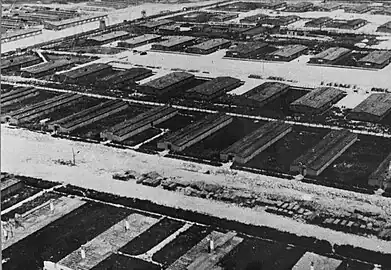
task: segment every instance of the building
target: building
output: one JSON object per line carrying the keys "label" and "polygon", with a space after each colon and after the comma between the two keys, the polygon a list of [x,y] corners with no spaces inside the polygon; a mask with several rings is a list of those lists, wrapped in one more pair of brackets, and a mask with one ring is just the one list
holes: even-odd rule
{"label": "building", "polygon": [[290,87],[289,85],[277,82],[266,82],[250,90],[243,95],[246,99],[250,100],[249,104],[256,107],[261,107],[272,101],[277,98],[287,93]]}
{"label": "building", "polygon": [[110,100],[73,114],[59,120],[48,123],[48,129],[54,132],[69,133],[78,128],[83,127],[124,110],[128,108],[129,104],[121,100]]}
{"label": "building", "polygon": [[107,15],[91,15],[93,16],[77,17],[73,18],[59,21],[45,21],[44,24],[44,28],[50,30],[56,30],[56,31],[84,24],[91,22],[104,20],[109,16]]}
{"label": "building", "polygon": [[134,48],[137,47],[154,42],[160,41],[161,40],[161,36],[160,35],[150,34],[146,34],[144,35],[143,35],[135,37],[125,40],[121,41],[118,43],[118,47]]}
{"label": "building", "polygon": [[227,51],[225,56],[227,57],[244,58],[252,58],[257,56],[263,52],[265,52],[264,51],[268,45],[269,44],[258,42],[251,42],[249,43],[241,43],[234,48]]}
{"label": "building", "polygon": [[320,53],[313,56],[310,60],[311,63],[324,64],[333,64],[340,60],[350,56],[352,51],[350,49],[338,47],[331,47],[324,51],[320,52]]}
{"label": "building", "polygon": [[340,9],[342,8],[342,4],[338,3],[327,2],[325,3],[320,4],[314,7],[318,11],[325,12],[329,12]]}
{"label": "building", "polygon": [[269,16],[265,14],[260,13],[255,15],[244,17],[246,18],[240,19],[240,23],[247,24],[257,24],[263,21],[269,17]]}
{"label": "building", "polygon": [[129,36],[129,32],[123,31],[112,31],[114,32],[110,32],[103,34],[101,34],[96,36],[90,37],[87,39],[87,43],[88,45],[95,46],[100,45],[127,38]]}
{"label": "building", "polygon": [[391,152],[382,162],[377,168],[369,177],[368,181],[368,185],[371,186],[381,188],[384,190],[388,190],[391,189]]}
{"label": "building", "polygon": [[82,96],[75,94],[62,94],[64,95],[59,95],[41,102],[24,107],[20,109],[1,116],[1,122],[7,122],[16,125],[21,124],[25,122],[32,121],[38,119],[42,116],[50,113],[61,108],[69,106],[80,101]]}
{"label": "building", "polygon": [[152,70],[151,70],[144,68],[132,68],[127,70],[115,72],[115,73],[107,75],[108,76],[99,77],[97,78],[96,83],[97,87],[103,88],[110,89],[116,88],[128,85],[135,85],[135,82],[141,80],[150,76],[152,76]]}
{"label": "building", "polygon": [[[266,36],[271,32],[270,30],[272,29],[260,26],[257,26],[245,31],[240,34],[241,39],[246,40],[256,40]],[[277,29],[273,29],[276,30],[277,32]]]}
{"label": "building", "polygon": [[35,65],[42,62],[42,60],[38,55],[34,54],[24,54],[22,55],[12,56],[8,58],[2,59],[1,60],[1,73],[3,74],[11,72],[17,72],[21,70],[21,68],[22,68],[30,66]]}
{"label": "building", "polygon": [[344,10],[347,13],[354,13],[361,14],[366,13],[370,11],[371,11],[372,7],[370,5],[364,4],[362,5],[353,5],[345,7]]}
{"label": "building", "polygon": [[165,35],[173,35],[177,33],[181,32],[181,24],[177,23],[173,23],[175,24],[165,25],[158,28],[158,32]]}
{"label": "building", "polygon": [[3,180],[2,178],[1,183],[1,196],[3,200],[7,197],[5,196],[11,195],[17,193],[18,190],[22,189],[24,185],[22,181],[16,179],[10,178]]}
{"label": "building", "polygon": [[187,46],[192,45],[195,43],[196,39],[195,37],[183,36],[169,36],[168,39],[152,45],[152,49],[155,50],[171,51],[182,50]]}
{"label": "building", "polygon": [[391,113],[391,93],[376,93],[372,94],[352,110],[348,116],[351,119],[362,121],[374,122],[378,122],[385,118],[385,117]]}
{"label": "building", "polygon": [[304,154],[298,158],[291,164],[290,169],[291,172],[297,172],[305,176],[307,175],[312,176],[318,176],[335,160],[343,154],[350,146],[356,142],[358,138],[357,134],[352,133],[347,130],[333,130],[326,135],[319,143],[310,149]]}
{"label": "building", "polygon": [[303,113],[316,114],[321,114],[330,108],[334,104],[347,95],[344,91],[335,88],[329,87],[321,87],[311,91],[305,95],[290,104],[290,109],[295,112]]}
{"label": "building", "polygon": [[34,36],[42,34],[42,29],[34,28],[29,28],[27,29],[23,29],[12,31],[8,31],[5,33],[1,35],[1,42],[4,43],[5,43]]}
{"label": "building", "polygon": [[174,108],[167,106],[163,107],[154,108],[131,119],[122,122],[103,132],[101,132],[100,137],[105,140],[109,140],[119,142],[121,142],[159,124],[175,116],[179,112]]}
{"label": "building", "polygon": [[215,22],[223,22],[231,20],[239,17],[239,14],[237,13],[215,13],[210,19],[210,21]]}
{"label": "building", "polygon": [[112,71],[112,67],[110,65],[98,63],[94,63],[85,66],[68,71],[61,73],[56,76],[58,81],[65,83],[76,84],[93,84],[98,76],[102,76],[107,74],[111,72]]}
{"label": "building", "polygon": [[187,91],[186,97],[191,98],[205,100],[209,101],[226,93],[238,87],[244,83],[240,80],[235,78],[225,76],[223,77],[218,77],[197,86]]}
{"label": "building", "polygon": [[53,74],[59,71],[70,68],[74,66],[75,66],[75,61],[71,60],[64,59],[60,59],[58,60],[45,62],[31,67],[23,68],[21,72],[22,77],[33,78],[38,78]]}
{"label": "building", "polygon": [[276,10],[279,9],[285,8],[287,6],[287,2],[276,0],[272,0],[270,1],[262,2],[263,8],[268,9]]}
{"label": "building", "polygon": [[297,262],[293,267],[291,270],[300,270],[310,268],[311,262],[313,265],[314,269],[322,269],[335,270],[340,269],[341,265],[342,265],[342,261],[337,259],[331,258],[324,256],[319,255],[311,252],[306,252]]}
{"label": "building", "polygon": [[184,72],[173,72],[166,75],[150,81],[142,85],[142,88],[139,90],[143,93],[155,95],[159,96],[174,92],[175,90],[179,90],[179,88],[186,84],[193,82],[196,77],[192,74]]}
{"label": "building", "polygon": [[382,15],[391,16],[391,7],[379,7],[378,9],[372,10],[372,12],[370,13],[377,15]]}
{"label": "building", "polygon": [[332,18],[328,17],[320,17],[309,21],[310,22],[306,22],[304,26],[306,27],[319,28],[325,27],[328,23],[332,21]]}
{"label": "building", "polygon": [[211,135],[229,124],[233,121],[233,117],[223,114],[212,114],[205,117],[205,118],[175,132],[169,134],[164,138],[157,144],[158,149],[167,149],[179,152],[193,145]]}
{"label": "building", "polygon": [[158,30],[159,28],[160,27],[172,24],[174,23],[174,21],[165,19],[160,19],[162,20],[151,21],[145,22],[138,25],[137,26],[138,30],[142,32],[143,33],[148,33],[153,32]]}
{"label": "building", "polygon": [[188,47],[186,51],[190,53],[203,54],[209,54],[218,50],[230,47],[231,43],[231,41],[226,39],[216,38],[218,39],[210,39],[201,43]]}
{"label": "building", "polygon": [[290,61],[300,56],[308,51],[308,47],[307,47],[303,45],[298,45],[294,44],[296,45],[288,45],[271,53],[267,54],[266,58],[270,60],[285,61]]}
{"label": "building", "polygon": [[341,29],[354,30],[358,29],[366,25],[367,23],[367,21],[363,19],[352,19],[354,20],[350,20],[340,26]]}
{"label": "building", "polygon": [[299,21],[301,18],[299,16],[295,15],[289,15],[287,16],[283,16],[269,17],[259,22],[258,25],[273,27],[277,27],[286,26],[293,23]]}
{"label": "building", "polygon": [[18,87],[8,92],[1,95],[1,106],[5,107],[6,106],[14,104],[26,99],[39,95],[39,90],[32,87]]}
{"label": "building", "polygon": [[391,62],[391,51],[373,51],[369,53],[369,54],[362,58],[357,61],[358,65],[362,67],[368,68],[372,68],[381,69],[390,64]]}
{"label": "building", "polygon": [[220,153],[220,159],[224,161],[232,160],[238,163],[245,164],[257,155],[282,138],[287,134],[292,131],[292,126],[286,123],[274,121],[276,122],[270,122],[264,125],[227,148]]}
{"label": "building", "polygon": [[391,21],[388,22],[382,25],[377,28],[377,32],[391,33]]}
{"label": "building", "polygon": [[289,12],[306,12],[312,10],[314,5],[310,2],[298,2],[296,3],[291,3],[287,5],[286,9],[284,9],[284,11]]}

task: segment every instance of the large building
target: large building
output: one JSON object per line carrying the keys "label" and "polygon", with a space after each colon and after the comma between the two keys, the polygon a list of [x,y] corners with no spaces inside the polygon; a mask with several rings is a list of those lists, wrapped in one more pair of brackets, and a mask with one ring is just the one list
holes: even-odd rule
{"label": "large building", "polygon": [[103,76],[111,72],[112,71],[112,67],[110,65],[98,63],[94,63],[82,67],[61,73],[57,75],[57,79],[61,82],[69,83],[74,84],[93,84],[98,76]]}
{"label": "large building", "polygon": [[152,45],[152,49],[155,50],[171,51],[182,50],[186,47],[195,43],[196,39],[195,37],[185,36],[170,36],[168,39]]}
{"label": "large building", "polygon": [[317,11],[323,11],[330,12],[342,8],[342,4],[338,3],[326,2],[327,3],[320,4],[314,7]]}
{"label": "large building", "polygon": [[143,33],[147,33],[156,31],[160,28],[158,27],[169,25],[175,23],[175,22],[171,20],[161,19],[163,20],[150,21],[143,23],[140,24],[136,27]]}
{"label": "large building", "polygon": [[290,87],[289,85],[277,82],[266,82],[250,90],[243,95],[245,98],[249,99],[252,106],[261,107],[272,101],[280,96],[286,94]]}
{"label": "large building", "polygon": [[167,149],[179,152],[193,145],[216,132],[229,124],[233,121],[233,118],[224,114],[212,114],[199,121],[198,121],[175,132],[169,134],[164,138],[158,142],[157,147],[160,149]]}
{"label": "large building", "polygon": [[105,102],[104,102],[97,105],[68,116],[59,120],[48,123],[48,129],[55,132],[65,133],[69,133],[78,128],[83,127],[119,112],[124,110],[128,108],[129,104],[121,100],[110,100]]}
{"label": "large building", "polygon": [[209,54],[216,51],[220,49],[227,48],[231,45],[231,41],[226,39],[211,39],[201,43],[191,46],[187,48],[187,52],[191,53],[202,54]]}
{"label": "large building", "polygon": [[356,120],[363,121],[374,122],[378,122],[385,118],[391,111],[391,93],[376,93],[371,95],[352,110],[349,115],[349,118]]}
{"label": "large building", "polygon": [[60,60],[46,62],[30,67],[25,68],[21,70],[21,74],[23,77],[34,78],[38,78],[56,73],[58,71],[73,67],[75,65],[75,61],[71,60],[63,59],[58,59]]}
{"label": "large building", "polygon": [[305,23],[305,27],[320,28],[325,27],[328,23],[332,21],[332,18],[328,17],[320,17],[311,20]]}
{"label": "large building", "polygon": [[291,164],[290,169],[291,172],[298,172],[304,176],[308,175],[313,176],[317,176],[321,174],[329,165],[346,151],[350,146],[356,142],[358,138],[356,134],[352,133],[347,130],[333,130],[326,135],[319,143],[310,149],[303,155],[298,158]]}
{"label": "large building", "polygon": [[141,80],[150,76],[152,76],[152,70],[147,69],[143,68],[132,68],[127,70],[121,71],[101,77],[98,77],[96,81],[96,85],[101,88],[111,89],[120,87],[125,86],[130,84],[134,86],[135,82]]}
{"label": "large building", "polygon": [[362,67],[369,68],[374,68],[379,69],[383,68],[391,63],[391,51],[372,51],[366,56],[360,59],[359,59],[357,63]]}
{"label": "large building", "polygon": [[282,138],[287,134],[292,131],[292,126],[284,123],[275,121],[264,125],[235,143],[220,153],[220,159],[224,161],[232,160],[235,162],[243,164],[249,161],[257,155]]}
{"label": "large building", "polygon": [[340,26],[341,29],[354,30],[358,29],[364,26],[368,23],[366,20],[362,19],[352,19],[354,20],[349,20],[345,23]]}
{"label": "large building", "polygon": [[234,19],[239,17],[239,14],[235,13],[217,13],[211,17],[210,20],[210,21],[215,22],[223,22]]}
{"label": "large building", "polygon": [[34,28],[30,28],[26,29],[22,29],[13,31],[9,31],[1,35],[1,42],[4,43],[13,41],[21,39],[42,34],[42,29]]}
{"label": "large building", "polygon": [[284,11],[289,12],[305,12],[309,11],[313,9],[313,3],[309,2],[299,2],[295,3],[291,3],[287,5],[286,9],[284,9]]}
{"label": "large building", "polygon": [[299,16],[295,15],[290,15],[286,16],[271,16],[259,22],[258,24],[264,26],[278,26],[276,27],[286,26],[300,20],[301,19]]}
{"label": "large building", "polygon": [[1,106],[3,107],[17,103],[21,101],[38,95],[39,93],[38,89],[36,89],[32,87],[18,87],[8,92],[1,95]]}
{"label": "large building", "polygon": [[351,50],[346,48],[338,47],[331,47],[324,51],[320,52],[320,53],[313,56],[310,60],[310,62],[320,64],[333,64],[342,59],[349,56],[351,54]]}
{"label": "large building", "polygon": [[257,24],[268,18],[269,16],[265,14],[259,13],[259,14],[248,16],[242,19],[240,19],[240,23],[249,24]]}
{"label": "large building", "polygon": [[378,187],[387,190],[391,189],[391,152],[382,162],[373,173],[369,176],[368,183],[369,186]]}
{"label": "large building", "polygon": [[121,41],[118,43],[118,47],[134,48],[137,47],[154,42],[157,42],[161,40],[161,36],[160,35],[150,34],[146,34],[144,35],[143,35],[135,37],[125,40]]}
{"label": "large building", "polygon": [[301,45],[293,44],[295,45],[287,45],[282,48],[267,55],[266,58],[270,60],[285,61],[290,61],[300,56],[306,52],[308,51],[308,47]]}
{"label": "large building", "polygon": [[128,37],[129,36],[129,32],[123,31],[112,31],[114,32],[110,32],[91,37],[88,38],[87,41],[88,44],[94,46],[112,42],[118,40],[124,39]]}
{"label": "large building", "polygon": [[5,196],[11,195],[16,193],[21,189],[22,189],[24,185],[22,181],[16,179],[10,178],[6,179],[1,179],[1,184],[0,182],[1,190],[1,196],[3,200],[7,197]]}
{"label": "large building", "polygon": [[35,65],[42,62],[42,60],[38,55],[34,54],[23,54],[25,55],[12,56],[8,58],[2,59],[1,60],[1,73],[17,72],[21,70],[21,68],[22,68]]}
{"label": "large building", "polygon": [[131,119],[125,121],[114,126],[108,130],[101,132],[100,136],[102,139],[115,141],[117,142],[121,142],[144,131],[157,125],[175,116],[178,112],[177,110],[172,108],[168,106],[154,108]]}
{"label": "large building", "polygon": [[142,93],[150,94],[159,96],[171,93],[178,89],[182,86],[191,82],[194,81],[195,77],[194,75],[189,73],[183,72],[173,72],[166,75],[150,81],[142,85],[140,89]]}
{"label": "large building", "polygon": [[226,52],[226,57],[246,58],[250,58],[255,57],[260,54],[265,50],[268,45],[269,44],[258,42],[251,42],[249,43],[242,43],[238,45],[234,48],[230,49]]}
{"label": "large building", "polygon": [[364,5],[356,5],[346,6],[344,9],[345,12],[348,13],[353,13],[362,14],[371,11],[372,7],[371,6],[367,4],[362,4]]}
{"label": "large building", "polygon": [[391,21],[388,22],[382,25],[377,28],[377,32],[391,33]]}
{"label": "large building", "polygon": [[42,116],[50,113],[61,108],[69,106],[80,101],[82,96],[75,94],[63,94],[43,101],[38,103],[27,106],[20,109],[1,116],[1,122],[8,122],[15,125],[21,124],[25,122],[32,121],[38,119]]}
{"label": "large building", "polygon": [[58,21],[45,21],[44,24],[44,28],[50,30],[61,30],[67,28],[73,27],[79,25],[85,24],[91,22],[104,20],[109,16],[107,15],[90,15],[92,16],[81,17],[77,17],[69,19]]}
{"label": "large building", "polygon": [[295,112],[313,114],[321,114],[331,107],[335,103],[342,99],[347,94],[343,91],[335,88],[329,87],[321,87],[311,91],[305,95],[290,104],[290,109]]}
{"label": "large building", "polygon": [[191,98],[205,100],[211,100],[224,94],[240,86],[243,82],[238,79],[226,76],[218,77],[197,86],[187,91],[186,97]]}

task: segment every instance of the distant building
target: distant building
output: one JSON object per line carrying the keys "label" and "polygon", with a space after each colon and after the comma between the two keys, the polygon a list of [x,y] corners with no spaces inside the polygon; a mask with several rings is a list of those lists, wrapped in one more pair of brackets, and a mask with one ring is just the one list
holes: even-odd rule
{"label": "distant building", "polygon": [[261,14],[251,15],[253,16],[248,16],[240,20],[240,23],[253,24],[257,24],[262,21],[269,17],[268,15],[260,13]]}
{"label": "distant building", "polygon": [[168,39],[152,45],[152,49],[155,50],[171,51],[180,50],[184,49],[187,46],[192,45],[195,43],[196,39],[195,37],[183,36],[169,36]]}
{"label": "distant building", "polygon": [[341,7],[342,9],[342,4],[338,3],[335,3],[328,2],[315,6],[315,9],[318,11],[324,11],[328,12],[340,9]]}
{"label": "distant building", "polygon": [[269,44],[257,42],[253,42],[251,43],[242,43],[238,45],[234,48],[230,49],[226,52],[226,57],[251,58],[256,56],[265,50],[268,45]]}
{"label": "distant building", "polygon": [[391,63],[391,51],[372,51],[366,56],[358,60],[358,64],[363,67],[380,69],[383,68]]}
{"label": "distant building", "polygon": [[283,1],[275,0],[276,1],[272,0],[270,1],[266,1],[261,3],[262,7],[266,9],[270,9],[275,10],[279,9],[284,8],[287,6],[287,2]]}
{"label": "distant building", "polygon": [[280,49],[271,53],[270,53],[266,56],[268,60],[286,61],[290,61],[298,57],[308,51],[308,47],[307,47],[303,45],[287,45]]}
{"label": "distant building", "polygon": [[73,67],[75,65],[75,61],[71,60],[64,59],[60,59],[58,60],[45,62],[35,66],[31,67],[24,68],[21,73],[22,77],[34,78],[38,78],[53,74],[58,71]]}
{"label": "distant building", "polygon": [[382,25],[377,28],[377,32],[391,33],[391,21],[388,22]]}
{"label": "distant building", "polygon": [[367,21],[362,19],[352,19],[354,20],[350,20],[340,26],[341,29],[355,30],[360,28],[366,25],[367,23]]}
{"label": "distant building", "polygon": [[112,67],[110,65],[98,63],[94,63],[85,66],[61,73],[56,75],[57,80],[61,82],[75,84],[92,84],[94,83],[97,76],[102,76],[107,74],[111,72],[112,71]]}
{"label": "distant building", "polygon": [[330,22],[332,21],[332,18],[328,17],[321,17],[317,18],[305,23],[305,27],[319,28],[324,27]]}
{"label": "distant building", "polygon": [[348,116],[351,119],[362,121],[374,122],[378,122],[385,118],[385,117],[391,113],[391,93],[376,93],[372,94],[352,110]]}
{"label": "distant building", "polygon": [[121,41],[118,43],[118,47],[134,48],[137,47],[154,42],[160,41],[161,40],[161,36],[160,35],[150,34],[146,34],[144,35],[143,35],[135,37],[125,40]]}
{"label": "distant building", "polygon": [[163,20],[150,21],[137,25],[138,30],[139,30],[146,33],[157,31],[159,27],[165,26],[167,25],[174,24],[175,22],[171,20],[161,19]]}
{"label": "distant building", "polygon": [[205,100],[209,101],[226,93],[242,85],[243,81],[232,77],[224,76],[222,77],[218,77],[197,86],[187,91],[186,96],[190,98]]}
{"label": "distant building", "polygon": [[235,13],[217,13],[217,14],[212,16],[210,19],[210,21],[217,22],[223,22],[234,19],[239,17],[239,14]]}
{"label": "distant building", "polygon": [[196,77],[192,74],[184,72],[173,72],[166,75],[150,81],[142,85],[140,91],[143,93],[159,96],[165,95],[170,93],[170,94],[174,92],[184,85],[192,82]]}
{"label": "distant building", "polygon": [[326,50],[321,52],[322,53],[317,54],[310,59],[310,62],[320,64],[333,64],[343,58],[347,57],[351,54],[351,50],[346,48],[336,47],[331,47]]}
{"label": "distant building", "polygon": [[22,39],[33,36],[42,34],[42,29],[32,28],[28,28],[30,29],[22,29],[13,31],[9,31],[1,35],[1,42],[4,43],[17,40]]}
{"label": "distant building", "polygon": [[22,68],[34,65],[39,63],[43,61],[42,60],[38,55],[34,54],[24,54],[22,55],[12,56],[8,58],[2,59],[1,60],[1,72],[2,74],[10,72],[18,72]]}
{"label": "distant building", "polygon": [[106,19],[109,15],[91,15],[93,16],[77,17],[73,18],[59,21],[45,21],[44,24],[44,28],[50,30],[60,30],[71,27],[84,24],[91,22],[98,21]]}
{"label": "distant building", "polygon": [[208,54],[216,51],[220,49],[227,48],[231,45],[231,41],[230,40],[222,39],[211,39],[198,44],[194,45],[187,48],[187,52],[191,53],[202,54]]}
{"label": "distant building", "polygon": [[312,114],[313,115],[318,114],[322,114],[334,104],[347,95],[344,91],[335,88],[329,87],[321,87],[311,91],[302,97],[296,100],[290,104],[290,109],[295,112]]}
{"label": "distant building", "polygon": [[385,190],[391,189],[391,152],[382,162],[377,168],[369,177],[368,181],[368,185],[375,187],[381,188]]}
{"label": "distant building", "polygon": [[286,9],[284,9],[284,11],[289,12],[305,12],[309,11],[313,9],[313,3],[309,2],[300,2],[296,3],[292,3],[287,5]]}
{"label": "distant building", "polygon": [[244,94],[242,96],[248,100],[248,104],[253,107],[261,107],[265,105],[288,92],[288,91],[290,87],[289,85],[277,82],[266,82],[262,84],[251,89]]}
{"label": "distant building", "polygon": [[23,182],[19,180],[10,178],[9,179],[1,180],[1,196],[3,199],[8,195],[14,194],[24,186]]}
{"label": "distant building", "polygon": [[372,7],[371,6],[367,4],[362,4],[364,5],[354,5],[345,7],[344,10],[347,13],[355,13],[362,14],[371,11]]}
{"label": "distant building", "polygon": [[90,37],[87,39],[87,43],[92,46],[100,45],[112,42],[120,39],[124,39],[129,36],[129,32],[123,31],[112,31],[114,32],[110,32],[103,34],[101,34],[96,36]]}

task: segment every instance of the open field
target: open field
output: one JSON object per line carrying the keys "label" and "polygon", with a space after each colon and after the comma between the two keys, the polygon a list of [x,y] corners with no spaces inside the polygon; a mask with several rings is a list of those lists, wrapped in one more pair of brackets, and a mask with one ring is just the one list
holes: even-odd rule
{"label": "open field", "polygon": [[118,208],[97,203],[87,203],[62,218],[51,223],[45,227],[16,243],[3,251],[3,258],[10,258],[8,262],[3,265],[3,269],[37,269],[43,262],[43,260],[48,260],[56,262],[86,242],[92,239],[131,213],[130,210]]}
{"label": "open field", "polygon": [[287,173],[289,173],[289,169],[290,165],[294,160],[308,149],[315,145],[327,134],[328,130],[323,129],[303,128],[295,126],[292,132],[289,133],[280,140],[255,157],[246,164],[246,167],[252,167],[265,170],[277,171]]}
{"label": "open field", "polygon": [[41,191],[40,189],[33,187],[28,186],[24,186],[23,188],[18,190],[16,194],[11,194],[6,196],[2,196],[1,199],[1,209],[4,210],[26,199],[27,198],[32,196],[37,193]]}
{"label": "open field", "polygon": [[100,140],[100,132],[101,132],[127,119],[130,119],[137,115],[142,113],[148,110],[148,107],[142,106],[136,104],[132,104],[126,109],[96,122],[88,125],[84,127],[79,128],[73,131],[70,135],[73,135],[93,139]]}
{"label": "open field", "polygon": [[359,141],[354,144],[325,170],[320,176],[323,180],[334,182],[341,182],[349,185],[360,186],[367,186],[368,177],[375,170],[391,151],[391,143],[388,139],[375,138],[367,136],[360,136]]}
{"label": "open field", "polygon": [[264,124],[265,122],[241,118],[234,118],[233,122],[227,126],[196,144],[186,149],[183,153],[186,155],[203,159],[220,160],[220,152],[247,135]]}

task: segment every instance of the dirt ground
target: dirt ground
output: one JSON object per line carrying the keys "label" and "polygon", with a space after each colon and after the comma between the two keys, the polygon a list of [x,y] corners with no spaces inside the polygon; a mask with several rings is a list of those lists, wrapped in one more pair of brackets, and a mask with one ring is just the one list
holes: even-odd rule
{"label": "dirt ground", "polygon": [[[134,182],[125,182],[112,180],[112,174],[124,170],[133,170],[140,173],[155,171],[166,177],[182,178],[188,181],[199,181],[255,191],[262,196],[275,196],[293,200],[301,200],[305,197],[311,198],[313,202],[321,205],[331,211],[342,213],[350,212],[354,209],[378,214],[389,219],[391,215],[391,200],[373,195],[367,195],[326,187],[241,172],[164,158],[135,152],[131,150],[123,150],[111,148],[101,145],[83,143],[54,138],[46,134],[33,133],[29,131],[2,126],[2,134],[1,138],[2,148],[2,170],[6,172],[68,183],[88,188],[154,201],[160,204],[188,209],[256,225],[266,225],[301,235],[312,236],[322,239],[326,239],[332,243],[345,243],[369,249],[391,252],[391,243],[376,239],[352,235],[297,222],[290,219],[280,217],[264,212],[264,210],[250,209],[214,201],[186,196],[168,191],[138,185]],[[55,161],[60,159],[67,160],[72,159],[72,148],[77,152],[76,159],[76,166],[71,167],[62,165]],[[212,173],[208,175],[203,173],[208,170]]]}

